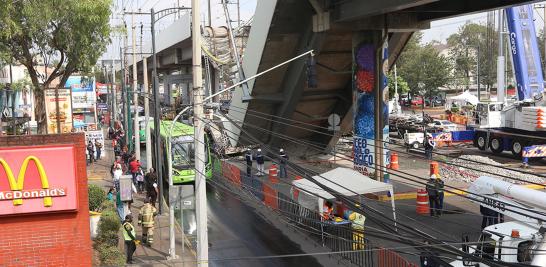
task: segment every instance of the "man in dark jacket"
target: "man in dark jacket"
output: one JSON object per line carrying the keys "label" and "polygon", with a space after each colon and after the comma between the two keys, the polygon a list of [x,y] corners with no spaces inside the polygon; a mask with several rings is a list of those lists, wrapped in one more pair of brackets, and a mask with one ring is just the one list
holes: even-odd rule
{"label": "man in dark jacket", "polygon": [[285,152],[284,149],[281,148],[279,152],[280,159],[279,170],[280,171],[279,176],[281,178],[287,178],[287,174],[286,165],[288,161],[289,157],[288,156]]}
{"label": "man in dark jacket", "polygon": [[147,194],[147,198],[151,199],[150,200],[150,204],[155,207],[155,205],[158,195],[158,188],[157,190],[158,185],[157,184],[158,178],[154,168],[150,168],[149,172],[145,175],[145,187]]}
{"label": "man in dark jacket", "polygon": [[89,141],[86,148],[87,148],[87,150],[89,157],[89,163],[92,163],[94,158],[94,146],[92,142],[93,141]]}
{"label": "man in dark jacket", "polygon": [[427,194],[428,192],[429,202],[430,212],[430,216],[435,216],[438,211],[440,205],[439,204],[439,200],[438,191],[436,185],[437,185],[435,177],[435,175],[432,175],[427,183],[426,188]]}
{"label": "man in dark jacket", "polygon": [[246,173],[249,178],[251,175],[251,171],[253,162],[253,158],[252,153],[250,149],[248,149],[245,154],[246,168]]}

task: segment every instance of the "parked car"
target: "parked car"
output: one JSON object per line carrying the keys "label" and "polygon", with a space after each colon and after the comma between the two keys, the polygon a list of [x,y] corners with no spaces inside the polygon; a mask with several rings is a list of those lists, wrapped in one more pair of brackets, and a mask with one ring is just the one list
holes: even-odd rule
{"label": "parked car", "polygon": [[434,97],[427,98],[425,101],[425,105],[428,106],[433,107],[437,107],[444,106],[445,104],[445,100],[442,98],[438,96],[434,96]]}
{"label": "parked car", "polygon": [[421,106],[423,104],[423,100],[422,97],[418,96],[416,97],[414,97],[411,101],[411,105],[417,106]]}
{"label": "parked car", "polygon": [[458,130],[458,126],[450,121],[446,120],[434,120],[433,122],[428,125],[431,127],[435,127],[440,128],[444,131],[447,132],[456,131]]}

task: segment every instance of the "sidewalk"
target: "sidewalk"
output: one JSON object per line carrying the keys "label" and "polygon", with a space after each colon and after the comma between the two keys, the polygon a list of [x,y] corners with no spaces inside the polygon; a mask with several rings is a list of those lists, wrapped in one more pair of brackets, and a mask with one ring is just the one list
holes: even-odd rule
{"label": "sidewalk", "polygon": [[[182,256],[182,235],[178,224],[175,228],[176,236],[176,254],[180,258],[176,260],[166,261],[169,254],[169,223],[168,210],[165,209],[163,214],[157,216],[155,221],[154,242],[152,247],[138,245],[134,257],[135,264],[130,266],[195,266],[196,255],[191,246],[185,246],[185,252]],[[110,141],[105,139],[105,151],[103,151],[103,157],[99,161],[87,166],[88,179],[88,183],[100,186],[104,188],[106,192],[113,184],[110,173],[110,167],[113,161],[113,151]],[[138,239],[140,239],[142,228],[137,225],[137,217],[139,210],[143,205],[145,194],[137,194],[131,207],[131,211],[134,216],[134,223],[136,230]],[[120,230],[120,246],[124,251],[123,238]]]}

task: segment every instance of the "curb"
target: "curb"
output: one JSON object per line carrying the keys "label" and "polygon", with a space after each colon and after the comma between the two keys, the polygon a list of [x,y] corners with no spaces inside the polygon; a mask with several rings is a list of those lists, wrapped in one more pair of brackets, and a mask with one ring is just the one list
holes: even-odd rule
{"label": "curb", "polygon": [[[395,193],[394,196],[394,200],[401,200],[416,199],[418,193],[414,192],[407,192],[405,193]],[[452,190],[454,193],[449,192],[445,192],[445,197],[452,196],[463,195],[467,195],[466,190],[466,189],[462,190]],[[546,185],[527,184],[522,186],[530,189],[541,190],[546,188]],[[390,201],[391,199],[392,198],[386,195],[380,195],[376,198],[381,201]]]}

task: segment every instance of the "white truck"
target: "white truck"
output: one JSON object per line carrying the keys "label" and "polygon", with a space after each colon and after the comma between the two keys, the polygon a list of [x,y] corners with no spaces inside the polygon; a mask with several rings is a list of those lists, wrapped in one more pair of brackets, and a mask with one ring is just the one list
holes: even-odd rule
{"label": "white truck", "polygon": [[475,146],[482,150],[490,149],[494,153],[501,153],[506,150],[512,152],[516,157],[520,157],[524,147],[536,145],[546,144],[546,95],[544,91],[544,80],[533,17],[533,7],[529,5],[506,8],[506,20],[509,31],[510,49],[513,69],[516,79],[517,99],[505,101],[504,92],[504,57],[499,56],[497,74],[497,83],[501,89],[497,92],[497,102],[482,102],[477,105],[473,120],[476,126],[473,140]]}
{"label": "white truck", "polygon": [[[536,266],[546,267],[546,243],[545,236],[546,230],[544,223],[546,219],[546,192],[535,190],[503,181],[492,177],[482,176],[475,181],[467,190],[472,194],[468,195],[474,202],[511,218],[513,220],[488,226],[484,228],[476,245],[463,245],[462,250],[466,252],[485,259],[500,261],[500,262],[529,264]],[[453,266],[458,267],[467,266],[486,267],[486,264],[465,259],[460,260],[449,263]],[[468,237],[463,237],[463,243],[469,242]]]}

